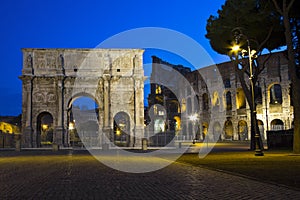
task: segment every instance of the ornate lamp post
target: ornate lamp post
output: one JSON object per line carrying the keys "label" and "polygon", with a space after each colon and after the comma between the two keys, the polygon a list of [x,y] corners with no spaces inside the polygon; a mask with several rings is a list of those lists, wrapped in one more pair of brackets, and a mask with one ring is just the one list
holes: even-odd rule
{"label": "ornate lamp post", "polygon": [[[260,135],[256,127],[257,126],[256,122],[257,124],[256,118],[254,121],[253,116],[255,115],[256,111],[254,95],[254,89],[253,76],[254,78],[253,71],[253,58],[257,57],[256,56],[255,54],[256,52],[255,50],[251,50],[250,43],[250,42],[247,36],[243,34],[242,34],[240,30],[237,31],[236,30],[234,34],[236,45],[232,47],[232,50],[236,52],[241,52],[243,59],[246,53],[248,54],[249,64],[250,75],[249,78],[250,82],[251,100],[252,106],[251,121],[251,130],[252,134],[254,131],[255,139],[255,156],[263,156],[264,154],[262,150],[262,146],[260,144]],[[240,48],[239,44],[238,46],[239,40],[243,37],[246,39],[247,43],[247,50],[241,49]]]}

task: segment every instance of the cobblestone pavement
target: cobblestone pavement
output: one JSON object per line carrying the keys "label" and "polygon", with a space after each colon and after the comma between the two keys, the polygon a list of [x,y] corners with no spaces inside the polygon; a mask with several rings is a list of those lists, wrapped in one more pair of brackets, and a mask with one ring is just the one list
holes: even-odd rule
{"label": "cobblestone pavement", "polygon": [[163,169],[154,172],[139,174],[133,174],[117,171],[106,166],[100,163],[91,156],[87,154],[59,153],[15,153],[11,155],[4,155],[0,151],[0,199],[90,199],[257,199],[300,199],[300,191],[295,190],[282,186],[260,182],[246,178],[179,163],[175,163]]}

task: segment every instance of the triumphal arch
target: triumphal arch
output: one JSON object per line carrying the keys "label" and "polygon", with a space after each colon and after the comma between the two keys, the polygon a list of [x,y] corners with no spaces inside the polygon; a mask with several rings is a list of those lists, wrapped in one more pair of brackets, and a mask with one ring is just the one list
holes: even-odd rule
{"label": "triumphal arch", "polygon": [[[141,139],[144,135],[144,91],[143,50],[138,49],[43,49],[22,48],[23,58],[23,67],[21,76],[23,96],[22,99],[22,147],[40,147],[55,144],[61,146],[79,145],[100,147],[104,144],[124,146],[132,147],[141,145]],[[92,109],[88,108],[82,109],[78,106],[74,105],[74,101],[81,97],[86,97],[92,99],[96,106]]]}

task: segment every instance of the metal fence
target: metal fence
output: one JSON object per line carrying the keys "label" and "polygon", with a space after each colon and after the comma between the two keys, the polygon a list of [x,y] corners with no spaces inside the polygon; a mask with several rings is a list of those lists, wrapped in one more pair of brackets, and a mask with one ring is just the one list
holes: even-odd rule
{"label": "metal fence", "polygon": [[162,133],[158,133],[153,136],[150,137],[148,143],[149,146],[155,146],[160,147],[168,145],[174,146],[174,140],[173,140],[175,136],[174,132],[160,132]]}
{"label": "metal fence", "polygon": [[290,148],[290,150],[293,146],[293,129],[289,129],[290,130],[267,131],[267,136],[268,140],[267,141],[268,147],[269,149],[284,148]]}

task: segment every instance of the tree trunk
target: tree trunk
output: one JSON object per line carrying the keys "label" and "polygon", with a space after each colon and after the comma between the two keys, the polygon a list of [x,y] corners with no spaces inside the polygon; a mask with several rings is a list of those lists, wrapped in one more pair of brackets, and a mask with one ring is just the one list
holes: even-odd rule
{"label": "tree trunk", "polygon": [[300,153],[300,91],[299,87],[300,85],[300,81],[298,77],[297,76],[297,71],[294,54],[293,47],[292,36],[289,18],[288,13],[289,11],[285,8],[287,7],[283,6],[283,19],[285,30],[285,36],[287,45],[288,53],[288,60],[289,74],[290,74],[293,85],[292,90],[293,95],[292,96],[294,111],[293,109],[294,117],[294,134],[293,147],[293,151],[296,155]]}
{"label": "tree trunk", "polygon": [[293,153],[298,154],[300,154],[300,102],[299,98],[300,92],[299,90],[300,82],[298,78],[297,80],[293,81],[293,85],[296,84],[298,84],[292,88],[294,88],[293,91],[294,112],[294,128]]}
{"label": "tree trunk", "polygon": [[[242,72],[236,67],[237,73],[243,90],[245,94],[246,100],[248,103],[250,110],[251,133],[250,134],[250,150],[255,150],[256,148],[256,142],[255,133],[257,132],[259,135],[258,147],[262,150],[263,149],[263,145],[260,132],[259,133],[259,128],[257,123],[256,106],[257,105],[253,104],[252,99],[251,89],[249,89],[245,81],[244,77],[244,73]],[[257,81],[253,82],[253,86],[254,86],[256,82]]]}
{"label": "tree trunk", "polygon": [[[253,150],[257,150],[257,147],[259,148],[258,149],[262,150],[264,149],[262,140],[257,121],[257,117],[256,112],[251,111],[251,138],[250,149]],[[259,135],[258,142],[257,139],[255,136],[256,132]],[[257,145],[259,146],[256,147],[256,143],[258,143]],[[256,109],[256,105],[254,109],[255,111]]]}

